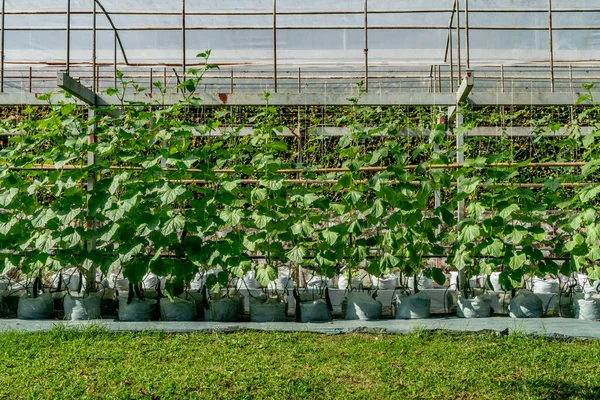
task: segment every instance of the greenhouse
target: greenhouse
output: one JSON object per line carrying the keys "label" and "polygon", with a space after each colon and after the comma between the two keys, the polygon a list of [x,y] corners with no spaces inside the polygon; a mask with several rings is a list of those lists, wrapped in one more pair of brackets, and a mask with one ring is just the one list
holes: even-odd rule
{"label": "greenhouse", "polygon": [[[2,146],[0,152],[0,315],[6,320],[81,320],[193,322],[197,330],[235,321],[241,327],[277,322],[282,329],[303,329],[313,322],[356,320],[355,328],[376,320],[381,328],[409,326],[409,320],[488,318],[504,322],[524,318],[600,320],[600,189],[599,94],[593,85],[600,77],[600,8],[595,0],[384,0],[312,1],[270,0],[209,2],[193,0],[0,0],[0,90]],[[585,324],[589,336],[600,336],[595,324]]]}

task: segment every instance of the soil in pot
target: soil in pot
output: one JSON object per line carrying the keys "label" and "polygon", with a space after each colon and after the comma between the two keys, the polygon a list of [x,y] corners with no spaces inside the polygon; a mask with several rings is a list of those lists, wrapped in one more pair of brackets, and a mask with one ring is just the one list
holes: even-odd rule
{"label": "soil in pot", "polygon": [[457,317],[462,318],[485,318],[490,317],[492,299],[490,293],[483,293],[471,298],[467,298],[461,292],[458,297],[457,308]]}
{"label": "soil in pot", "polygon": [[91,293],[86,297],[75,297],[67,294],[64,300],[64,307],[65,319],[73,321],[96,319],[101,319],[101,303],[102,293]]}
{"label": "soil in pot", "polygon": [[543,304],[541,299],[529,290],[525,289],[521,289],[514,298],[512,298],[509,304],[509,315],[513,318],[541,318],[543,315]]}
{"label": "soil in pot", "polygon": [[382,303],[373,299],[369,294],[361,292],[350,292],[344,301],[346,302],[345,309],[345,320],[358,320],[367,321],[380,319],[382,314]]}
{"label": "soil in pot", "polygon": [[395,312],[395,319],[426,319],[430,317],[431,298],[423,292],[420,292],[413,295],[405,296],[407,295],[397,295],[394,302]]}
{"label": "soil in pot", "polygon": [[53,312],[53,304],[54,306],[52,295],[48,293],[38,295],[36,298],[28,295],[24,295],[19,298],[17,312],[17,317],[20,319],[29,320],[48,319],[52,318]]}
{"label": "soil in pot", "polygon": [[600,320],[600,294],[596,293],[584,293],[586,294],[581,294],[576,297],[574,303],[575,318],[582,320],[586,320],[595,321]]}
{"label": "soil in pot", "polygon": [[271,296],[267,297],[263,295],[259,297],[250,297],[249,301],[250,313],[250,320],[253,322],[285,322],[287,319],[287,312],[288,304],[286,299],[282,296]]}
{"label": "soil in pot", "polygon": [[153,299],[149,299],[141,300],[137,298],[133,298],[129,304],[127,305],[128,297],[123,296],[119,296],[118,300],[119,304],[118,315],[120,321],[142,322],[151,320],[156,307],[157,301]]}
{"label": "soil in pot", "polygon": [[159,302],[161,321],[195,321],[197,309],[195,302],[179,298],[174,298],[172,302],[169,298],[162,298]]}

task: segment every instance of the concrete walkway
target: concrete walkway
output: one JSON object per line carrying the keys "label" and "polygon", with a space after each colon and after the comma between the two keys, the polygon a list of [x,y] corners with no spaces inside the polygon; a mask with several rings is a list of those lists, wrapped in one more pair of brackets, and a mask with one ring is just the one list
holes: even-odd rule
{"label": "concrete walkway", "polygon": [[51,320],[29,321],[14,319],[0,319],[0,331],[12,330],[33,331],[42,331],[49,330],[58,325],[69,327],[83,327],[94,325],[113,331],[161,331],[177,333],[204,332],[230,332],[238,330],[253,330],[297,332],[312,332],[326,334],[340,334],[356,332],[390,333],[401,334],[421,329],[428,330],[444,330],[456,332],[468,332],[491,331],[501,333],[517,333],[547,336],[562,336],[578,338],[600,338],[600,322],[584,321],[565,318],[513,319],[506,317],[498,317],[479,319],[461,319],[454,317],[442,317],[423,320],[383,320],[371,322],[336,320],[330,323],[312,323],[306,324],[293,322],[273,323],[255,323],[247,322],[229,323],[205,322],[122,322],[109,319],[75,322]]}

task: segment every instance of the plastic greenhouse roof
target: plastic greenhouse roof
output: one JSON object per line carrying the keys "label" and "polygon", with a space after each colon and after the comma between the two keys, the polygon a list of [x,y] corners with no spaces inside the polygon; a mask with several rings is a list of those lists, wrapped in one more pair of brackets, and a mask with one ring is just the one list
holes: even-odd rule
{"label": "plastic greenhouse roof", "polygon": [[[183,41],[182,24],[185,20],[185,57],[187,65],[194,64],[196,53],[212,48],[211,61],[217,64],[270,66],[274,59],[274,0],[97,0],[97,63],[110,64],[114,61],[115,31],[122,46],[117,47],[118,64],[143,65],[181,65],[183,60]],[[276,0],[276,42],[277,64],[283,66],[315,66],[359,68],[364,67],[365,31],[365,0]],[[454,0],[368,0],[368,65],[377,66],[424,65],[443,64]],[[471,65],[526,64],[548,64],[550,59],[549,0],[469,0],[468,5],[470,59]],[[67,0],[5,0],[4,29],[5,63],[10,64],[64,64],[66,59]],[[552,0],[553,54],[555,63],[591,62],[600,60],[600,6],[598,0]],[[71,0],[71,63],[92,63],[94,0]],[[458,0],[463,63],[465,55],[465,8],[468,0]],[[452,47],[456,48],[456,30],[452,30]],[[456,14],[452,25],[458,24]]]}

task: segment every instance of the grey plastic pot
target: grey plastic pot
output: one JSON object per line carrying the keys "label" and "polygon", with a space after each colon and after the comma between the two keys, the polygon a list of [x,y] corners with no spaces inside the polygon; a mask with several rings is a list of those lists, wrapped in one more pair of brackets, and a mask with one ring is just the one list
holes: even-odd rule
{"label": "grey plastic pot", "polygon": [[219,299],[209,300],[209,309],[205,311],[205,321],[224,322],[236,322],[239,318],[239,301],[235,299],[231,298],[223,298]]}
{"label": "grey plastic pot", "polygon": [[332,314],[328,307],[326,301],[322,299],[318,299],[313,301],[302,301],[299,303],[300,317],[299,321],[305,323],[314,322],[328,322],[332,320]]}
{"label": "grey plastic pot", "polygon": [[249,300],[250,318],[252,322],[285,322],[287,319],[287,311],[288,303],[280,297],[275,297],[265,298],[264,296],[259,298],[251,297]]}
{"label": "grey plastic pot", "polygon": [[124,296],[119,296],[118,300],[119,306],[118,312],[119,320],[123,321],[142,322],[151,320],[157,303],[157,301],[153,299],[140,300],[136,298],[132,299],[131,303],[127,304],[128,298]]}
{"label": "grey plastic pot", "polygon": [[159,302],[161,320],[166,321],[196,321],[196,306],[195,302],[186,300],[180,298],[176,298],[172,301],[167,298],[162,298]]}
{"label": "grey plastic pot", "polygon": [[395,311],[395,319],[426,319],[430,317],[431,298],[422,292],[408,296],[397,295],[394,303]]}
{"label": "grey plastic pot", "polygon": [[102,293],[98,292],[99,293],[91,293],[86,297],[75,297],[68,294],[64,299],[64,307],[65,319],[73,321],[96,319],[101,318],[101,305]]}
{"label": "grey plastic pot", "polygon": [[582,320],[586,320],[595,321],[600,320],[600,294],[587,293],[579,296],[574,303],[575,314],[575,318]]}
{"label": "grey plastic pot", "polygon": [[486,293],[483,293],[472,298],[467,298],[460,294],[457,303],[457,317],[462,318],[485,318],[490,317],[492,299],[490,294]]}
{"label": "grey plastic pot", "polygon": [[380,319],[382,314],[382,303],[373,299],[369,294],[361,292],[350,292],[344,301],[346,302],[345,309],[345,320],[358,320],[367,321]]}
{"label": "grey plastic pot", "polygon": [[17,309],[17,315],[19,319],[29,320],[46,319],[51,319],[53,312],[53,299],[51,295],[52,294],[44,293],[35,298],[24,295],[19,298]]}
{"label": "grey plastic pot", "polygon": [[512,298],[509,304],[509,315],[513,318],[541,318],[543,315],[543,303],[541,299],[530,291],[526,289],[521,289],[513,299]]}

